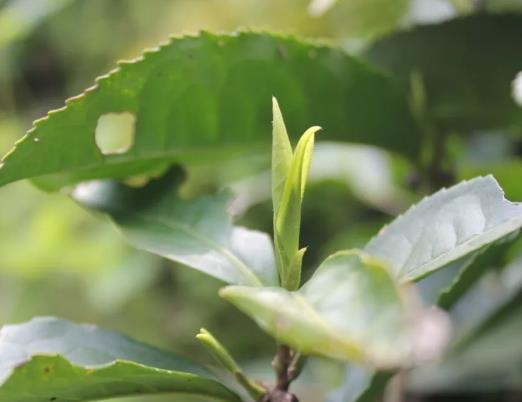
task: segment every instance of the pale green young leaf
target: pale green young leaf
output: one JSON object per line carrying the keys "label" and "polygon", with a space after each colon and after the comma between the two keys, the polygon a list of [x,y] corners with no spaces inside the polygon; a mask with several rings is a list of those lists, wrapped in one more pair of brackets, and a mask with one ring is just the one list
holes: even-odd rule
{"label": "pale green young leaf", "polygon": [[295,150],[293,163],[291,169],[291,174],[294,178],[293,181],[294,181],[293,185],[289,183],[288,186],[291,188],[297,188],[301,191],[298,194],[302,201],[311,164],[315,135],[322,127],[314,126],[305,131],[298,143]]}
{"label": "pale green young leaf", "polygon": [[77,201],[89,208],[108,213],[127,240],[134,246],[193,268],[231,284],[240,284],[253,286],[270,285],[278,285],[278,280],[273,248],[271,240],[267,234],[232,225],[226,206],[230,200],[230,194],[225,193],[188,200],[178,198],[179,172],[172,171],[160,179],[153,181],[143,188],[134,189],[116,182],[104,181],[90,182],[78,186],[73,195]]}
{"label": "pale green young leaf", "polygon": [[208,331],[202,328],[196,338],[206,347],[209,352],[219,364],[233,375],[237,380],[255,400],[257,400],[266,393],[266,389],[261,386],[247,377],[238,364],[225,347]]}
{"label": "pale green young leaf", "polygon": [[287,289],[298,289],[301,283],[301,275],[303,258],[307,248],[303,248],[298,250],[291,262],[288,273],[287,284]]}
{"label": "pale green young leaf", "polygon": [[201,328],[199,333],[196,335],[196,339],[203,345],[219,364],[232,373],[240,372],[241,370],[237,363],[227,350],[207,329]]}
{"label": "pale green young leaf", "polygon": [[274,217],[274,232],[277,261],[282,285],[286,288],[293,290],[298,288],[299,284],[301,265],[294,263],[300,261],[295,259],[299,249],[299,239],[301,220],[301,208],[312,156],[315,134],[320,128],[318,127],[311,127],[303,134],[296,147],[290,168],[284,184],[284,188],[282,198]]}
{"label": "pale green young leaf", "polygon": [[122,396],[164,393],[176,393],[203,396],[216,401],[240,402],[240,398],[218,382],[203,368],[177,355],[148,346],[115,333],[102,330],[90,325],[79,325],[55,318],[45,317],[35,319],[24,324],[4,326],[0,331],[0,402],[41,402],[46,401],[75,402],[96,400]]}
{"label": "pale green young leaf", "polygon": [[272,157],[272,167],[271,171],[272,177],[272,195],[274,214],[277,214],[285,185],[285,181],[289,173],[292,162],[293,154],[292,148],[277,99],[274,96],[272,100],[273,112]]}
{"label": "pale green young leaf", "polygon": [[307,283],[298,291],[291,291],[281,288],[257,288],[237,286],[230,286],[222,289],[219,294],[256,321],[258,325],[281,342],[290,346],[305,354],[316,354],[336,359],[357,361],[376,366],[388,367],[403,364],[412,358],[412,324],[408,317],[407,307],[403,303],[401,292],[388,270],[381,263],[358,251],[341,251],[327,258]]}
{"label": "pale green young leaf", "polygon": [[448,189],[444,189],[421,201],[380,231],[366,246],[365,251],[388,262],[398,278],[403,281],[419,280],[433,272],[492,243],[521,228],[522,224],[522,204],[510,202],[504,198],[504,193],[492,175],[460,183]]}

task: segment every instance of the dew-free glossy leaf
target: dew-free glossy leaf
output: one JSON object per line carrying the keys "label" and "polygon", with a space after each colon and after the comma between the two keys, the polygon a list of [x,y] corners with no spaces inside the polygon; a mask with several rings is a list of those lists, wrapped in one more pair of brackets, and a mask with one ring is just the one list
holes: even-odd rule
{"label": "dew-free glossy leaf", "polygon": [[400,79],[405,88],[409,85],[412,73],[419,73],[425,85],[429,116],[438,124],[446,128],[468,131],[484,128],[509,127],[515,125],[522,126],[522,109],[514,100],[512,94],[512,83],[518,72],[522,70],[522,52],[520,52],[520,39],[522,35],[522,16],[518,14],[490,15],[485,14],[477,14],[467,17],[454,19],[440,24],[421,26],[403,32],[395,33],[376,42],[366,52],[366,56],[371,63],[380,66],[388,72]]}
{"label": "dew-free glossy leaf", "polygon": [[300,290],[292,292],[282,288],[257,288],[234,286],[223,288],[219,294],[256,321],[258,325],[281,342],[289,345],[306,354],[317,354],[336,359],[358,361],[380,366],[390,366],[406,362],[411,358],[411,329],[399,290],[387,269],[378,262],[357,251],[343,251],[335,254],[325,260],[312,277]]}
{"label": "dew-free glossy leaf", "polygon": [[54,318],[42,317],[23,324],[4,326],[0,331],[0,402],[78,402],[129,395],[138,395],[170,392],[205,396],[212,400],[241,402],[239,397],[215,380],[202,368],[174,354],[156,349],[112,332],[101,330],[91,325],[79,325]]}
{"label": "dew-free glossy leaf", "polygon": [[[403,96],[392,81],[340,50],[267,34],[247,33],[228,35],[215,35],[204,33],[195,37],[176,38],[132,62],[121,63],[115,71],[97,80],[97,84],[85,93],[66,102],[66,108],[51,112],[46,118],[37,121],[30,132],[4,159],[0,174],[0,185],[21,179],[39,177],[38,184],[48,189],[56,189],[70,183],[96,178],[127,177],[157,169],[159,165],[173,162],[190,163],[211,157],[215,160],[233,154],[264,151],[269,152],[270,136],[270,98],[275,95],[284,107],[289,131],[296,135],[313,124],[320,123],[329,134],[329,140],[367,143],[383,147],[414,158],[419,148],[417,129]],[[102,115],[127,113],[135,116],[134,143],[126,153],[103,155],[94,143],[97,124]]]}
{"label": "dew-free glossy leaf", "polygon": [[230,199],[230,194],[225,193],[188,200],[180,199],[177,194],[180,179],[178,171],[172,170],[160,179],[153,181],[143,188],[134,189],[115,182],[105,181],[94,181],[79,185],[74,192],[75,199],[87,207],[109,213],[119,229],[129,242],[137,248],[145,250],[191,267],[231,284],[240,284],[254,286],[278,284],[278,279],[272,242],[267,234],[232,225],[226,206]]}
{"label": "dew-free glossy leaf", "polygon": [[283,287],[292,290],[299,288],[301,273],[301,264],[304,251],[299,251],[299,242],[301,222],[301,208],[312,156],[315,134],[320,127],[312,127],[305,132],[297,144],[285,181],[282,197],[274,216],[274,236],[277,262]]}
{"label": "dew-free glossy leaf", "polygon": [[272,142],[272,159],[271,176],[272,195],[274,214],[277,214],[280,202],[283,195],[286,179],[289,173],[292,162],[293,152],[281,111],[275,96],[273,99],[273,119]]}
{"label": "dew-free glossy leaf", "polygon": [[399,279],[403,281],[417,280],[467,255],[479,250],[483,247],[519,229],[522,225],[522,204],[509,202],[504,197],[503,191],[492,176],[487,176],[460,183],[448,189],[443,189],[412,207],[404,214],[385,227],[367,244],[365,251],[388,262]]}

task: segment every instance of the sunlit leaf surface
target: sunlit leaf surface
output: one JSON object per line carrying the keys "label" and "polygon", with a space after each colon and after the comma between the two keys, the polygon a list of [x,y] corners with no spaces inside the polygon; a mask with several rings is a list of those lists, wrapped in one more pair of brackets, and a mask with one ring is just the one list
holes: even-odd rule
{"label": "sunlit leaf surface", "polygon": [[[390,80],[336,48],[323,47],[292,39],[262,34],[215,35],[204,33],[199,36],[176,38],[132,62],[123,62],[112,73],[97,80],[97,84],[82,95],[68,100],[65,107],[36,122],[29,134],[4,158],[0,173],[0,185],[21,179],[38,177],[39,186],[54,190],[68,184],[87,179],[110,177],[127,177],[154,170],[168,162],[193,163],[199,161],[218,161],[233,155],[270,150],[270,98],[275,95],[285,108],[285,117],[290,132],[297,134],[318,121],[328,133],[329,139],[378,145],[414,158],[418,150],[420,139],[404,98]],[[96,146],[95,133],[100,119],[123,113],[135,122],[133,141],[126,152],[105,154]],[[116,124],[114,136],[120,135]]]}
{"label": "sunlit leaf surface", "polygon": [[460,183],[448,189],[443,189],[412,207],[404,214],[385,227],[366,246],[365,251],[388,262],[399,279],[404,281],[417,280],[519,229],[522,225],[522,204],[509,202],[504,197],[503,191],[492,176],[487,176]]}

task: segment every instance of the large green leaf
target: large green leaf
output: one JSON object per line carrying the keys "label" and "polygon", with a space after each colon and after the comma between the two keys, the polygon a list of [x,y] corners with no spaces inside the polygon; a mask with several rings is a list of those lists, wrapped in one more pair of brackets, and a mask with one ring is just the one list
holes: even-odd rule
{"label": "large green leaf", "polygon": [[228,283],[254,286],[279,284],[272,243],[268,235],[241,227],[234,227],[227,212],[227,205],[231,197],[226,193],[189,200],[180,199],[177,194],[182,174],[175,168],[160,179],[151,182],[143,188],[131,188],[113,181],[95,181],[82,184],[77,187],[73,195],[78,202],[90,208],[100,210],[110,214],[115,223],[130,243],[136,247],[178,262],[206,273]]}
{"label": "large green leaf", "polygon": [[[408,391],[424,395],[428,393],[465,393],[476,394],[482,392],[488,393],[509,390],[520,390],[522,348],[519,340],[522,327],[522,293],[519,289],[485,318],[474,330],[470,331],[450,348],[442,359],[415,368],[408,375]],[[375,402],[385,391],[386,385],[393,372],[372,372],[348,365],[345,383],[330,396],[327,402]]]}
{"label": "large green leaf", "polygon": [[487,176],[460,183],[448,189],[444,189],[431,196],[426,198],[384,228],[367,244],[365,251],[388,262],[399,279],[405,281],[418,280],[454,261],[458,260],[519,229],[522,225],[522,204],[509,202],[504,197],[503,191],[492,176]]}
{"label": "large green leaf", "polygon": [[400,292],[387,269],[378,262],[357,251],[341,251],[327,258],[313,276],[299,291],[292,292],[282,288],[259,288],[232,286],[222,289],[220,294],[252,318],[264,329],[280,341],[306,354],[317,354],[337,359],[358,361],[380,366],[391,366],[404,363],[412,357],[411,323],[407,319]]}
{"label": "large green leaf", "polygon": [[[331,140],[361,142],[381,146],[414,157],[419,148],[416,126],[399,91],[389,79],[339,50],[266,34],[244,33],[233,35],[215,35],[204,33],[195,37],[176,38],[132,62],[121,63],[115,71],[97,80],[97,84],[82,95],[68,100],[65,107],[36,122],[34,127],[4,159],[0,172],[0,185],[24,178],[39,177],[38,183],[49,189],[56,189],[68,183],[94,178],[131,176],[157,168],[161,164],[174,161],[186,163],[219,158],[224,155],[259,151],[258,145],[268,153],[270,141],[270,99],[274,94],[285,107],[286,120],[291,132],[298,133],[315,123],[321,123]],[[95,141],[96,130],[102,116],[114,117],[117,132],[119,116],[126,134],[134,137],[133,144],[128,151],[116,154],[102,154]]]}
{"label": "large green leaf", "polygon": [[240,401],[239,397],[215,380],[201,368],[176,355],[150,347],[112,332],[104,331],[90,325],[79,325],[53,318],[38,318],[24,324],[4,326],[0,331],[0,402],[78,402],[127,395],[137,395],[172,392],[205,396],[213,400],[228,401]]}
{"label": "large green leaf", "polygon": [[522,127],[522,108],[515,103],[512,94],[512,82],[517,74],[522,68],[522,52],[520,52],[520,39],[522,35],[522,15],[509,15],[475,15],[435,25],[420,26],[414,29],[394,34],[377,42],[367,49],[365,54],[368,59],[399,78],[405,87],[409,85],[412,73],[419,73],[425,85],[429,112],[431,117],[444,128],[468,130],[480,128],[509,127],[515,124]]}

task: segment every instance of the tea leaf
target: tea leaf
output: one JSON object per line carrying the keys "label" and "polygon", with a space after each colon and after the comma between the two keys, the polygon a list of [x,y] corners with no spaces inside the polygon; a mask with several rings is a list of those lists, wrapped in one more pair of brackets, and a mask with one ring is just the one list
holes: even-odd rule
{"label": "tea leaf", "polygon": [[[404,97],[392,81],[339,49],[321,46],[289,38],[253,33],[222,35],[203,33],[199,36],[176,38],[133,61],[120,63],[114,71],[98,79],[95,86],[81,95],[68,100],[64,108],[50,112],[48,116],[35,122],[34,127],[3,160],[0,170],[0,185],[26,178],[38,178],[35,182],[48,190],[56,190],[69,184],[91,179],[122,178],[150,172],[171,163],[192,164],[202,160],[220,161],[235,155],[269,153],[270,98],[275,95],[287,108],[285,115],[290,131],[296,133],[316,122],[320,122],[329,134],[329,140],[367,143],[380,146],[414,159],[419,149],[420,138]],[[126,152],[103,154],[96,144],[96,127],[101,117],[122,113],[134,117],[133,143]]]}
{"label": "tea leaf", "polygon": [[403,281],[418,280],[441,268],[494,242],[519,229],[522,225],[522,204],[509,202],[504,197],[503,191],[492,176],[487,176],[460,183],[448,189],[443,189],[412,207],[404,214],[385,227],[367,244],[365,251],[388,262],[399,279]]}
{"label": "tea leaf", "polygon": [[145,250],[201,271],[228,283],[254,286],[278,284],[278,279],[272,242],[267,234],[232,225],[226,206],[230,199],[230,195],[225,193],[188,200],[180,199],[177,194],[180,178],[179,171],[173,170],[160,179],[152,181],[146,187],[134,189],[113,181],[102,181],[88,182],[77,187],[73,195],[77,201],[89,208],[108,213],[126,238],[136,248]]}
{"label": "tea leaf", "polygon": [[219,292],[222,296],[256,321],[258,325],[281,342],[290,346],[305,354],[316,354],[336,359],[358,361],[381,367],[387,367],[402,364],[412,358],[411,326],[400,292],[387,269],[378,262],[358,251],[341,251],[327,258],[307,283],[298,291],[291,291],[281,288],[258,288],[235,286],[225,287]]}
{"label": "tea leaf", "polygon": [[167,392],[205,396],[214,400],[240,402],[240,398],[218,382],[202,368],[174,354],[153,348],[117,334],[99,329],[91,325],[79,325],[55,318],[36,318],[24,324],[4,326],[0,331],[0,402],[32,402],[55,401],[70,402],[87,401],[121,396],[163,393]]}

